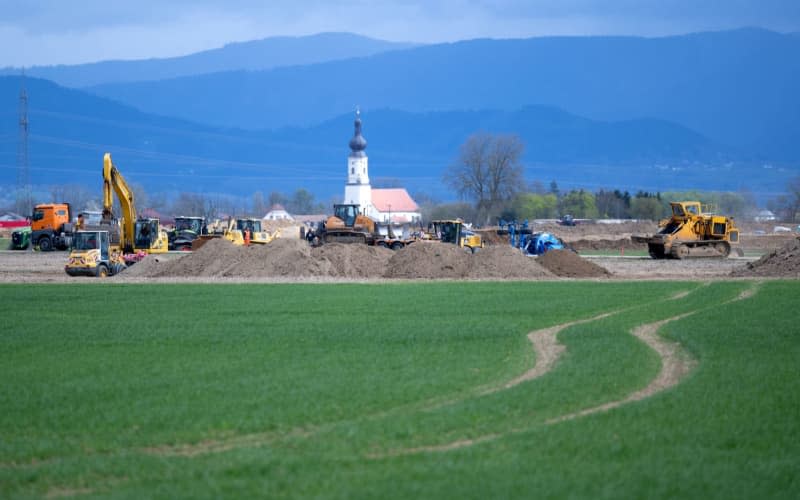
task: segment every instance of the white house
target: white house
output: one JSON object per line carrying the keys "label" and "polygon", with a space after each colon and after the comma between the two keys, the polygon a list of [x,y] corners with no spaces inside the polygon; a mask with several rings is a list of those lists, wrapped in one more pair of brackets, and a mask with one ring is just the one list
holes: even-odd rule
{"label": "white house", "polygon": [[271,207],[270,211],[266,213],[262,219],[265,220],[269,220],[273,221],[278,220],[283,220],[294,221],[293,217],[287,212],[283,206],[279,204],[276,204]]}

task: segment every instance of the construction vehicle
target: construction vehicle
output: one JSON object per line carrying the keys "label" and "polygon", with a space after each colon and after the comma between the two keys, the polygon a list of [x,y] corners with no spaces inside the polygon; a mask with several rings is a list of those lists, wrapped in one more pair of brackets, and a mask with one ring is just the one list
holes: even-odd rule
{"label": "construction vehicle", "polygon": [[12,232],[12,248],[21,250],[26,249],[30,245],[37,247],[42,251],[50,251],[55,249],[64,250],[69,248],[74,227],[71,221],[71,209],[69,203],[51,203],[47,204],[38,204],[34,207],[30,227],[20,228]]}
{"label": "construction vehicle", "polygon": [[198,235],[192,242],[191,246],[191,250],[196,250],[212,239],[223,238],[238,246],[247,245],[263,245],[269,243],[274,239],[280,236],[280,228],[273,233],[262,229],[261,219],[255,218],[231,218],[223,229],[221,234],[217,228],[212,232]]}
{"label": "construction vehicle", "polygon": [[380,246],[394,250],[400,249],[417,240],[410,235],[409,229],[406,224],[396,228],[389,222],[378,222],[361,213],[359,204],[334,204],[334,211],[315,232],[312,239],[317,244],[338,242],[339,243],[355,243]]}
{"label": "construction vehicle", "polygon": [[23,250],[27,249],[30,244],[31,235],[32,231],[30,226],[24,226],[16,229],[11,233],[11,243],[10,248],[13,250]]}
{"label": "construction vehicle", "polygon": [[175,226],[173,230],[168,232],[168,246],[169,250],[191,250],[193,243],[199,236],[208,234],[208,228],[204,217],[194,217],[180,216],[175,218]]}
{"label": "construction vehicle", "polygon": [[238,218],[230,220],[229,225],[223,234],[223,238],[227,239],[235,245],[243,245],[247,244],[245,232],[249,232],[249,244],[256,244],[258,245],[270,243],[273,239],[279,235],[279,230],[274,233],[271,233],[262,229],[261,219],[255,218]]}
{"label": "construction vehicle", "polygon": [[[167,253],[169,245],[169,239],[167,233],[161,227],[158,219],[141,217],[137,218],[134,201],[134,196],[126,181],[112,161],[110,153],[106,153],[104,157],[103,172],[103,210],[100,225],[108,229],[112,240],[112,244],[116,243],[114,232],[117,231],[119,235],[119,244],[127,261],[131,263],[141,259],[144,255],[154,253]],[[112,193],[116,194],[120,204],[121,215],[118,219],[113,212],[113,197]]]}
{"label": "construction vehicle", "polygon": [[319,243],[351,243],[374,244],[375,223],[372,219],[362,214],[358,204],[334,204],[334,213],[325,220],[315,233]]}
{"label": "construction vehicle", "polygon": [[534,256],[543,254],[550,250],[562,249],[575,250],[564,242],[562,239],[548,232],[534,232],[529,226],[527,220],[520,224],[514,221],[501,223],[501,227],[509,237],[509,242],[511,246],[522,251],[524,254]]}
{"label": "construction vehicle", "polygon": [[[739,244],[739,231],[736,227],[733,218],[722,215],[717,215],[707,206],[703,207],[699,201],[670,202],[672,216],[659,222],[660,231],[653,235],[634,235],[630,238],[634,241],[647,244],[650,256],[655,259],[662,259],[666,258],[681,259],[699,257],[729,257],[732,247]],[[737,252],[742,252],[737,246]]]}
{"label": "construction vehicle", "polygon": [[428,238],[440,241],[446,243],[454,244],[474,254],[485,246],[481,236],[467,228],[461,219],[451,219],[449,220],[433,220],[429,225],[427,234]]}
{"label": "construction vehicle", "polygon": [[92,276],[102,278],[120,273],[127,267],[120,245],[113,243],[113,231],[103,230],[80,230],[73,234],[71,251],[64,271],[71,276]]}

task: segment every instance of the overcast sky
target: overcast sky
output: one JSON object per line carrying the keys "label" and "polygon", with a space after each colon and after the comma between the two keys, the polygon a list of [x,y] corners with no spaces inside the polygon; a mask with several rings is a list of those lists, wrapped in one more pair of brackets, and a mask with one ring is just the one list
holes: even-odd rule
{"label": "overcast sky", "polygon": [[582,35],[613,34],[655,36],[750,26],[762,27],[781,32],[800,32],[800,0],[341,0],[0,0],[0,67],[79,63],[113,59],[132,59],[181,55],[221,46],[226,43],[283,35],[298,36],[330,31],[350,32],[393,41],[442,42],[482,37],[513,38],[549,35]]}

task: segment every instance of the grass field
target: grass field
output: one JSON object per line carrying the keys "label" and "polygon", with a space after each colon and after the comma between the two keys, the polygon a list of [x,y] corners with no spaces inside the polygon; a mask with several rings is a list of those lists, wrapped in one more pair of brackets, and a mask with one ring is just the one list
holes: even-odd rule
{"label": "grass field", "polygon": [[[0,285],[0,311],[4,325],[0,343],[0,497],[85,496],[136,498],[303,497],[344,498],[495,498],[499,497],[668,498],[797,498],[800,489],[800,331],[796,319],[800,281],[661,282],[426,283],[295,285],[126,285],[120,284]],[[669,319],[658,331],[665,341],[679,342],[692,371],[676,385],[639,401],[625,402],[630,395],[652,385],[667,362],[630,332],[637,326]],[[552,369],[533,380],[505,386],[538,363],[527,332],[582,319],[587,321],[564,328],[556,337],[565,348]]]}

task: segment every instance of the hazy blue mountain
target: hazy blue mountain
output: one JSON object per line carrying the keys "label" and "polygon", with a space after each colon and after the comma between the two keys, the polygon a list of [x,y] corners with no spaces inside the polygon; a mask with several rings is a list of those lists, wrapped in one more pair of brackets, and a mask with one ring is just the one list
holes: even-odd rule
{"label": "hazy blue mountain", "polygon": [[[29,160],[33,185],[42,186],[73,183],[100,187],[101,156],[108,150],[129,182],[140,184],[155,192],[224,192],[239,195],[276,190],[290,193],[303,186],[324,200],[341,194],[345,180],[349,140],[354,132],[352,111],[310,127],[255,131],[200,125],[183,120],[147,114],[133,108],[74,89],[66,89],[46,80],[25,78],[29,102]],[[726,190],[749,189],[757,193],[780,191],[785,186],[786,172],[755,170],[744,154],[713,142],[700,134],[673,123],[652,119],[611,122],[586,119],[549,106],[529,106],[512,111],[486,110],[414,113],[386,109],[363,113],[364,134],[367,139],[371,178],[377,185],[395,179],[412,192],[424,191],[444,199],[453,199],[442,181],[443,170],[455,160],[459,147],[469,135],[478,131],[518,134],[526,146],[525,160],[527,180],[556,181],[563,187],[661,190],[687,188]],[[8,194],[16,181],[20,77],[0,77],[0,184]]]}
{"label": "hazy blue mountain", "polygon": [[800,160],[800,92],[800,38],[752,28],[660,38],[616,37],[557,37],[508,40],[477,40],[427,46],[340,61],[259,71],[227,72],[154,82],[110,84],[91,88],[97,94],[125,102],[143,110],[211,124],[254,129],[298,125],[307,126],[350,111],[358,104],[364,109],[390,108],[411,111],[478,109],[517,109],[530,104],[553,106],[581,116],[614,121],[651,117],[682,124],[721,143],[730,144],[770,159]]}
{"label": "hazy blue mountain", "polygon": [[[234,70],[264,70],[281,66],[310,64],[370,55],[387,51],[409,48],[419,44],[389,42],[348,33],[323,33],[300,37],[273,37],[260,40],[227,44],[223,47],[178,57],[140,60],[118,60],[76,65],[34,66],[25,70],[27,75],[51,80],[68,87],[82,87],[106,83],[155,80]],[[17,68],[2,68],[0,75],[19,75],[21,70]]]}

